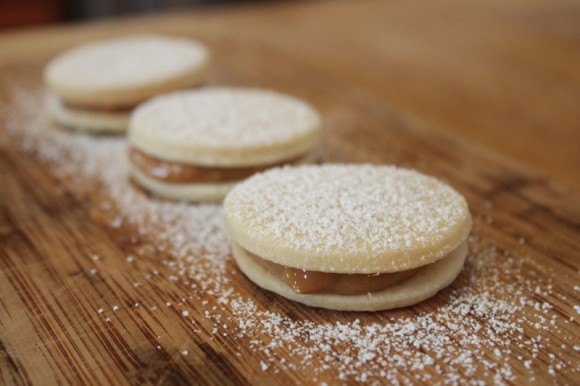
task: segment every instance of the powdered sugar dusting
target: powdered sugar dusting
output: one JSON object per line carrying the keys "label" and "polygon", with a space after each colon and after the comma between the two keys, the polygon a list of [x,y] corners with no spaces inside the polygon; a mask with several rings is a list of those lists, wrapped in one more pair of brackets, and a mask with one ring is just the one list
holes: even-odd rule
{"label": "powdered sugar dusting", "polygon": [[[126,146],[122,138],[90,137],[53,129],[42,112],[43,91],[31,84],[8,89],[8,103],[2,106],[0,118],[7,133],[23,150],[51,163],[51,171],[81,199],[97,188],[105,191],[100,200],[92,204],[100,210],[115,213],[107,224],[111,229],[129,224],[135,227],[135,232],[158,250],[163,249],[169,257],[158,268],[168,270],[166,277],[158,271],[143,272],[143,281],[134,283],[135,287],[154,285],[155,280],[170,281],[192,295],[189,309],[187,299],[176,299],[170,292],[162,304],[147,304],[139,299],[133,309],[159,313],[161,308],[175,309],[175,318],[186,321],[195,317],[210,325],[209,332],[217,343],[227,341],[230,348],[238,347],[238,355],[244,363],[255,363],[255,371],[274,374],[292,371],[311,374],[315,383],[357,382],[404,384],[421,382],[432,384],[496,384],[542,382],[554,382],[558,375],[572,383],[579,371],[577,357],[578,323],[564,315],[575,315],[576,300],[559,300],[548,272],[538,273],[532,260],[520,257],[516,258],[477,235],[470,237],[470,255],[460,279],[432,302],[427,302],[408,310],[373,314],[338,313],[314,310],[298,305],[289,307],[296,313],[288,313],[277,303],[291,304],[257,290],[247,291],[234,285],[234,277],[241,274],[231,268],[229,240],[221,219],[221,207],[213,205],[189,205],[150,199],[127,182]],[[104,304],[95,307],[95,314],[113,326],[126,307],[119,307],[115,313]],[[194,342],[179,342],[184,345],[177,350],[183,360],[193,360],[198,349]],[[139,253],[132,253],[126,262],[128,270],[139,270]],[[160,340],[151,347],[152,351],[171,350]],[[106,264],[107,255],[95,261],[88,256],[90,262]],[[191,326],[199,335],[197,323]],[[195,300],[203,293],[203,301]]]}
{"label": "powdered sugar dusting", "polygon": [[55,58],[48,66],[46,74],[51,83],[65,89],[92,92],[103,90],[117,90],[126,87],[131,87],[155,84],[161,81],[178,77],[196,70],[208,60],[208,51],[204,46],[192,40],[151,35],[128,37],[106,41],[90,43],[72,49]]}
{"label": "powdered sugar dusting", "polygon": [[[470,216],[464,199],[450,187],[432,178],[411,170],[388,166],[364,165],[310,165],[292,168],[287,167],[275,169],[256,175],[234,188],[225,202],[227,221],[238,243],[252,252],[281,264],[312,270],[361,273],[384,272],[423,265],[442,257],[457,247],[470,231]],[[254,244],[254,239],[264,246]]]}
{"label": "powdered sugar dusting", "polygon": [[171,143],[177,146],[184,143],[193,148],[244,149],[248,152],[257,147],[287,144],[310,136],[318,131],[320,124],[318,115],[314,109],[298,99],[267,90],[211,87],[202,90],[178,92],[158,97],[140,106],[136,111],[131,121],[131,136],[136,138],[147,137],[149,141],[157,141],[163,143]]}

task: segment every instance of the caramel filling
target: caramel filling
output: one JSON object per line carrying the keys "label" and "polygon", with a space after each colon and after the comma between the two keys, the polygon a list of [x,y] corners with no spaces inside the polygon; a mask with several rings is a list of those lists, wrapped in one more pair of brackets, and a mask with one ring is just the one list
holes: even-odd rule
{"label": "caramel filling", "polygon": [[399,272],[366,274],[355,274],[333,273],[306,270],[293,268],[268,261],[246,250],[243,251],[256,262],[264,267],[275,275],[284,280],[288,286],[292,288],[296,293],[303,294],[310,294],[319,293],[349,295],[356,295],[380,291],[398,284],[409,279],[424,267]]}
{"label": "caramel filling", "polygon": [[78,105],[68,102],[61,100],[63,107],[72,109],[76,109],[94,112],[99,113],[124,113],[128,114],[132,112],[136,105],[128,106],[120,106],[116,107],[112,106],[106,107],[94,107]]}
{"label": "caramel filling", "polygon": [[260,172],[272,167],[295,163],[299,162],[303,156],[286,161],[271,164],[255,166],[234,168],[206,167],[167,161],[151,156],[135,148],[131,148],[129,154],[132,164],[149,177],[169,183],[205,183],[228,182],[240,181],[258,172]]}

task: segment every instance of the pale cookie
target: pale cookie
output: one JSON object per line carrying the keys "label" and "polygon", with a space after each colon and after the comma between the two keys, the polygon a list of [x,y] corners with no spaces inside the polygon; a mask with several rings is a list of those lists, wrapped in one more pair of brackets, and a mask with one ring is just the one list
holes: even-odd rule
{"label": "pale cookie", "polygon": [[65,126],[95,131],[123,131],[133,108],[138,104],[158,94],[185,88],[198,84],[201,80],[209,61],[209,54],[204,45],[190,39],[150,35],[119,38],[87,44],[66,51],[49,62],[45,68],[44,79],[52,98],[57,98],[49,104],[50,112],[56,120]]}
{"label": "pale cookie", "polygon": [[51,94],[47,99],[48,111],[55,120],[65,127],[85,131],[117,133],[125,132],[130,118],[131,110],[122,111],[91,110],[69,106],[65,106],[62,100]]}
{"label": "pale cookie", "polygon": [[139,106],[132,115],[129,126],[130,159],[133,177],[142,187],[157,195],[172,199],[184,199],[192,201],[221,201],[227,192],[238,182],[255,173],[274,166],[304,162],[317,142],[320,131],[320,119],[318,113],[308,104],[298,99],[272,91],[237,88],[206,88],[193,91],[177,92],[157,97]]}
{"label": "pale cookie", "polygon": [[256,175],[235,187],[228,195],[224,203],[225,223],[233,241],[233,256],[244,274],[260,286],[290,299],[318,307],[355,311],[388,309],[414,304],[430,297],[453,281],[460,272],[467,253],[466,240],[471,228],[471,219],[465,199],[449,186],[436,179],[411,170],[389,166],[357,165],[325,165],[276,168]]}

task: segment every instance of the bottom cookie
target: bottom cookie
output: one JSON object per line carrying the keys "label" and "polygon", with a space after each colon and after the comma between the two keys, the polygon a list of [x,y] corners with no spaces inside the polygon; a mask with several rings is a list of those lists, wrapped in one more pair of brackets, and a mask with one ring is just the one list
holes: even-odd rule
{"label": "bottom cookie", "polygon": [[135,167],[131,166],[131,175],[137,184],[141,186],[146,190],[157,196],[173,200],[185,200],[195,202],[221,202],[227,193],[234,187],[235,183],[217,183],[213,184],[205,183],[185,184],[171,183],[167,183],[157,180],[146,175],[140,171]]}
{"label": "bottom cookie", "polygon": [[103,111],[75,108],[64,105],[61,100],[51,95],[47,100],[48,109],[51,116],[59,123],[65,127],[82,131],[104,133],[121,133],[125,132],[129,122],[131,111]]}
{"label": "bottom cookie", "polygon": [[376,311],[403,307],[418,303],[433,296],[440,290],[452,283],[461,271],[466,258],[468,249],[466,240],[456,249],[444,258],[423,268],[416,274],[404,282],[377,292],[358,295],[316,294],[298,294],[282,280],[253,259],[238,245],[234,243],[233,248],[233,256],[239,268],[248,278],[259,286],[287,298],[310,306],[330,309],[350,311]]}

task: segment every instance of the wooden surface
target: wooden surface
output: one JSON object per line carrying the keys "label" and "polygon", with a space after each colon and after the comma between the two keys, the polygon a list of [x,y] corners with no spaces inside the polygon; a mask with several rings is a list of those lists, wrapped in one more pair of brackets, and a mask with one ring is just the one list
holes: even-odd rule
{"label": "wooden surface", "polygon": [[[366,1],[277,4],[254,8],[220,9],[5,34],[0,39],[0,382],[4,384],[273,384],[334,383],[368,381],[436,382],[471,381],[522,384],[575,384],[580,370],[578,313],[580,281],[580,207],[578,199],[580,160],[580,4],[572,1],[541,2],[509,0],[470,4],[452,0],[434,3]],[[85,40],[141,32],[161,32],[194,36],[208,43],[215,55],[208,83],[269,87],[310,100],[324,115],[324,136],[319,152],[320,160],[389,163],[413,167],[444,179],[467,196],[475,222],[468,265],[456,283],[433,299],[408,309],[372,314],[314,310],[279,299],[252,286],[227,259],[223,273],[233,294],[256,306],[255,317],[241,312],[212,293],[195,287],[215,275],[209,266],[193,267],[213,245],[200,246],[192,259],[182,257],[154,232],[142,231],[135,222],[117,222],[120,200],[112,189],[85,172],[90,159],[76,159],[84,168],[66,168],[67,156],[46,153],[47,145],[30,138],[29,119],[42,114],[41,66],[56,52]],[[410,356],[431,352],[429,346],[412,347],[398,335],[384,333],[380,342],[398,342],[387,355],[362,361],[361,367],[348,372],[349,347],[334,342],[329,352],[318,350],[312,336],[294,337],[291,345],[267,346],[277,332],[267,326],[237,329],[242,315],[257,323],[274,320],[267,310],[282,316],[286,330],[291,323],[316,328],[324,324],[401,326],[408,319],[423,332],[425,317],[432,317],[452,333],[443,353],[428,365],[412,369],[401,360],[400,346],[411,351]],[[447,313],[476,327],[470,334],[481,339],[473,348],[475,362],[459,368],[452,354],[465,348]],[[466,315],[450,312],[446,305],[461,305],[461,299],[493,305],[488,315],[469,311]],[[31,98],[28,104],[18,101],[19,89]],[[500,314],[508,332],[504,334],[496,324]],[[75,133],[58,133],[62,146],[73,143],[61,138]],[[48,126],[41,133],[49,138],[56,129]],[[84,138],[97,144],[111,138]],[[338,355],[333,363],[324,356]],[[379,362],[386,373],[375,370]]]}

